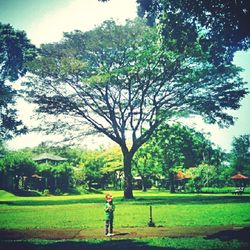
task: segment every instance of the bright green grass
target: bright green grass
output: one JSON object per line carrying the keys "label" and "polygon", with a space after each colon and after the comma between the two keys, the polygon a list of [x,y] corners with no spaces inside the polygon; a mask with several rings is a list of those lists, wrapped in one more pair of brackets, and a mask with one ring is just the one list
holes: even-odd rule
{"label": "bright green grass", "polygon": [[[152,191],[145,193],[137,191],[134,192],[136,199],[129,201],[122,200],[122,192],[112,192],[116,206],[115,219],[115,227],[146,227],[149,220],[149,205],[153,205],[153,220],[157,226],[164,226],[168,227],[179,226],[201,226],[224,225],[250,225],[250,196],[216,195],[173,194],[164,192]],[[17,197],[0,192],[0,228],[17,229],[40,228],[74,228],[78,229],[83,228],[103,228],[103,222],[104,214],[103,210],[104,202],[104,194],[92,194],[73,196],[32,197]]]}

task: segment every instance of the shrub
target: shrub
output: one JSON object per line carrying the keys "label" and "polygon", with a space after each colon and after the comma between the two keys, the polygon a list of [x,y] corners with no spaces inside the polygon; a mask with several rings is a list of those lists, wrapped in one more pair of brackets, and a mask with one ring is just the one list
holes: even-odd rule
{"label": "shrub", "polygon": [[203,187],[201,190],[202,193],[230,193],[236,188],[232,187],[225,187],[221,188],[211,187]]}
{"label": "shrub", "polygon": [[44,189],[43,192],[43,196],[49,196],[50,194],[48,189]]}

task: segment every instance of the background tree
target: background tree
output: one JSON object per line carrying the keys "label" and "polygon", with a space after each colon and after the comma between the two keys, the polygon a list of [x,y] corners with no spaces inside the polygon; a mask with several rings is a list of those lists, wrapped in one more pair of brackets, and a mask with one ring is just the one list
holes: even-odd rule
{"label": "background tree", "polygon": [[233,138],[231,154],[232,160],[232,165],[236,172],[246,173],[244,174],[250,175],[250,135],[248,134],[244,134],[246,135],[240,135],[239,137],[235,137]]}
{"label": "background tree", "polygon": [[110,147],[103,150],[102,156],[104,159],[104,164],[101,170],[101,171],[104,176],[105,181],[111,184],[112,182],[112,188],[115,189],[122,189],[123,183],[123,179],[122,181],[123,175],[123,169],[122,154],[121,150],[119,146],[115,145],[115,146]]}
{"label": "background tree", "polygon": [[15,30],[12,26],[8,24],[4,24],[0,23],[0,139],[3,140],[12,138],[15,135],[26,132],[26,128],[18,118],[16,113],[15,102],[17,95],[17,91],[11,87],[12,82],[16,81],[19,77],[24,76],[27,70],[25,63],[35,57],[35,46],[32,45],[26,36],[25,32]]}
{"label": "background tree", "polygon": [[70,187],[73,186],[74,181],[72,180],[73,176],[73,170],[71,166],[66,162],[57,165],[49,164],[51,163],[46,163],[38,164],[36,173],[41,176],[43,179],[42,178],[42,183],[39,188],[40,189],[44,191],[45,189],[52,193],[57,194],[68,192]]}
{"label": "background tree", "polygon": [[20,188],[24,188],[24,178],[29,177],[35,172],[36,167],[36,163],[31,159],[30,155],[25,154],[21,152],[10,152],[7,154],[2,158],[0,163],[1,167],[1,174],[2,186],[3,188],[8,190],[9,191],[18,192]]}
{"label": "background tree", "polygon": [[219,176],[216,167],[212,165],[202,163],[195,167],[188,169],[188,173],[191,177],[191,179],[189,180],[187,185],[190,191],[201,192],[202,187],[211,187],[217,180]]}
{"label": "background tree", "polygon": [[0,140],[0,158],[2,158],[8,151],[8,150],[4,141],[2,140]]}
{"label": "background tree", "polygon": [[89,191],[90,191],[97,188],[103,188],[104,190],[105,184],[106,184],[105,179],[101,170],[105,163],[105,160],[103,156],[102,151],[98,150],[94,151],[85,151],[82,155],[81,161],[79,167],[78,167],[80,172],[82,172],[84,177],[83,181],[84,185],[87,185]]}
{"label": "background tree", "polygon": [[133,167],[135,175],[141,177],[142,183],[142,190],[147,192],[147,188],[151,186],[152,184],[157,182],[160,183],[163,175],[163,167],[162,154],[162,150],[161,146],[157,143],[155,143],[154,139],[150,138],[146,143],[139,148],[135,155],[133,159]]}
{"label": "background tree", "polygon": [[149,140],[148,142],[141,146],[139,150],[138,150],[133,158],[132,164],[133,164],[134,173],[138,176],[141,177],[142,183],[142,190],[147,192],[147,188],[152,185],[152,183],[159,179],[162,174],[162,166],[160,161],[159,160],[158,161],[161,150],[157,147]]}
{"label": "background tree", "polygon": [[207,164],[215,163],[219,164],[223,158],[217,157],[219,150],[214,150],[210,141],[201,133],[191,128],[179,124],[175,124],[171,126],[167,124],[162,124],[155,132],[149,142],[155,149],[158,153],[158,160],[162,166],[162,173],[169,181],[170,188],[170,192],[175,192],[175,183],[176,167],[188,168],[197,166],[202,163]]}
{"label": "background tree", "polygon": [[178,38],[181,33],[191,29],[193,34],[185,38],[176,40],[181,49],[189,44],[194,42],[196,38],[199,38],[199,43],[204,51],[208,52],[212,61],[218,65],[222,66],[224,62],[232,62],[234,52],[238,50],[245,50],[250,47],[250,29],[247,24],[250,19],[250,2],[247,0],[195,0],[191,2],[187,0],[137,0],[138,6],[138,16],[147,16],[148,22],[152,25],[158,18],[161,28],[161,33],[164,39],[169,39],[170,36]]}
{"label": "background tree", "polygon": [[30,148],[25,149],[23,150],[32,153],[33,155],[37,155],[45,153],[48,153],[53,155],[57,155],[67,159],[67,163],[73,167],[76,167],[79,163],[81,158],[82,152],[83,154],[84,149],[75,147],[71,147],[63,145],[58,146],[54,145],[52,145],[52,143],[47,142],[43,142],[36,147]]}
{"label": "background tree", "polygon": [[54,181],[53,190],[56,194],[60,194],[63,193],[68,192],[69,188],[71,185],[71,181],[73,172],[72,169],[67,162],[56,165],[52,168],[52,172]]}
{"label": "background tree", "polygon": [[[146,142],[157,127],[165,120],[170,120],[183,115],[194,114],[201,114],[207,122],[223,125],[229,125],[233,123],[233,117],[227,114],[226,109],[239,109],[239,103],[246,93],[242,80],[239,76],[239,69],[231,64],[224,65],[223,69],[217,67],[207,59],[207,54],[203,52],[198,42],[180,52],[176,39],[172,37],[162,43],[160,42],[156,28],[147,27],[142,21],[127,21],[126,26],[117,25],[112,21],[107,21],[92,31],[84,32],[77,31],[65,34],[63,41],[59,43],[42,45],[39,56],[30,66],[30,71],[34,75],[29,84],[29,100],[38,105],[37,113],[46,115],[46,123],[41,125],[42,129],[48,132],[63,131],[71,138],[80,138],[84,135],[83,125],[88,125],[108,137],[119,145],[123,154],[124,180],[124,198],[133,198],[132,184],[131,162],[136,151]],[[189,32],[179,34],[181,38],[190,34]],[[56,120],[50,120],[56,116]],[[92,131],[88,129],[88,133]]]}

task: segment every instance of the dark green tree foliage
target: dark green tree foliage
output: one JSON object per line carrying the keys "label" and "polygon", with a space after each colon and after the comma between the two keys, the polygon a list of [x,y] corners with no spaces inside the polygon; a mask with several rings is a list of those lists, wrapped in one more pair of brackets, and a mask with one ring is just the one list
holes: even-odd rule
{"label": "dark green tree foliage", "polygon": [[69,165],[74,166],[74,167],[79,164],[82,152],[83,152],[83,149],[79,148],[74,148],[67,146],[63,145],[57,146],[54,145],[52,146],[53,143],[49,142],[42,142],[42,143],[35,147],[31,149],[32,148],[27,148],[26,151],[31,152],[33,155],[37,155],[41,154],[46,153],[54,155],[60,156],[67,159],[67,163],[69,163]]}
{"label": "dark green tree foliage", "polygon": [[[232,62],[233,54],[236,50],[245,50],[250,47],[250,28],[248,24],[250,19],[250,1],[246,0],[160,0],[137,0],[138,6],[138,12],[139,16],[146,16],[151,25],[158,19],[162,28],[161,31],[164,38],[169,40],[169,37],[175,38],[181,50],[190,45],[198,38],[199,42],[203,49],[205,51],[209,53],[211,61],[220,66],[224,63]],[[188,34],[188,36],[184,35],[180,40],[181,33]]]}
{"label": "dark green tree foliage", "polygon": [[250,173],[250,136],[249,134],[245,134],[238,137],[234,137],[233,139],[232,146],[231,154],[232,160],[232,164],[237,174],[238,171],[239,172],[244,173],[249,175]]}
{"label": "dark green tree foliage", "polygon": [[21,31],[14,30],[12,26],[8,24],[7,25],[0,23],[0,139],[8,139],[14,136],[25,132],[26,130],[21,121],[17,117],[16,110],[14,106],[16,97],[17,97],[17,92],[11,87],[11,83],[19,78],[19,77],[24,76],[27,70],[24,62],[31,60],[35,55],[35,48],[30,42],[27,38],[25,33]]}
{"label": "dark green tree foliage", "polygon": [[[30,80],[28,94],[30,100],[38,105],[37,111],[45,123],[40,126],[43,131],[65,133],[70,140],[75,138],[80,141],[81,137],[93,131],[82,127],[87,125],[96,131],[107,136],[122,148],[125,177],[124,197],[132,198],[132,185],[131,162],[135,153],[150,137],[153,132],[163,121],[189,114],[201,114],[207,122],[223,125],[233,124],[233,117],[227,114],[227,109],[237,109],[241,100],[246,94],[243,81],[239,76],[240,69],[229,63],[219,68],[209,61],[207,54],[203,52],[198,42],[194,42],[192,46],[186,47],[181,53],[176,39],[171,37],[162,43],[158,36],[156,28],[147,27],[141,20],[128,21],[124,26],[117,25],[112,21],[107,21],[92,31],[84,32],[77,31],[65,34],[64,40],[59,43],[42,45],[40,55],[30,66],[30,70],[35,76]],[[52,120],[54,114],[57,119]]]}
{"label": "dark green tree foliage", "polygon": [[[1,173],[0,177],[1,181],[1,188],[11,191],[17,192],[20,188],[24,188],[24,178],[29,177],[35,172],[36,167],[36,163],[31,159],[30,155],[20,152],[11,152],[7,154],[0,160],[0,165]],[[21,185],[20,183],[21,180]]]}
{"label": "dark green tree foliage", "polygon": [[4,158],[4,156],[8,151],[4,141],[0,140],[0,160],[3,156]]}
{"label": "dark green tree foliage", "polygon": [[43,179],[41,180],[42,182],[39,186],[35,187],[41,190],[47,189],[50,193],[59,194],[63,193],[68,192],[70,187],[71,187],[71,184],[73,173],[72,167],[66,162],[60,164],[54,165],[47,163],[43,163],[38,165],[37,168],[37,172]]}
{"label": "dark green tree foliage", "polygon": [[177,124],[170,126],[166,124],[163,124],[156,130],[149,142],[152,148],[158,152],[158,160],[162,166],[163,172],[162,170],[163,175],[169,179],[170,189],[171,192],[174,192],[174,177],[176,173],[175,170],[176,167],[180,167],[188,168],[197,166],[202,163],[206,163],[208,164],[215,163],[220,164],[217,160],[223,160],[222,156],[218,159],[217,155],[219,150],[214,150],[212,144],[202,133],[198,132],[191,128]]}

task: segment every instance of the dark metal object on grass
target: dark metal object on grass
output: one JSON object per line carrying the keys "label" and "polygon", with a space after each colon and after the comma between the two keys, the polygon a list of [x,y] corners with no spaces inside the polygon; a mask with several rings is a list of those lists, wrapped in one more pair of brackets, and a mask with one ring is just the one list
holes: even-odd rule
{"label": "dark metal object on grass", "polygon": [[151,227],[155,227],[155,224],[152,219],[152,206],[150,206],[150,219],[148,223],[148,226]]}

